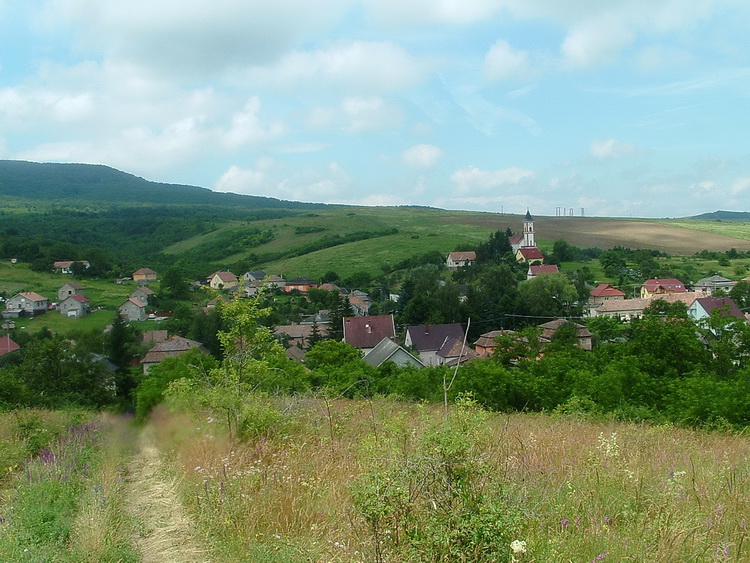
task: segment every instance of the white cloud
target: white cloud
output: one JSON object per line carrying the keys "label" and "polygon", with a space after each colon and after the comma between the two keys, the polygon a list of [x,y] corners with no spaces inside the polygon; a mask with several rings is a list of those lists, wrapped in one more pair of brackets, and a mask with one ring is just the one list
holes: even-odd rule
{"label": "white cloud", "polygon": [[530,63],[528,51],[516,50],[505,40],[498,40],[489,50],[485,56],[484,63],[484,73],[487,78],[492,81],[503,80],[513,78],[523,78],[529,74],[530,70]]}
{"label": "white cloud", "polygon": [[627,25],[620,20],[612,18],[601,18],[588,20],[574,26],[568,33],[561,46],[561,50],[566,65],[574,68],[591,67],[614,60],[622,49],[634,40],[634,34]]}
{"label": "white cloud", "polygon": [[279,163],[269,158],[258,159],[253,168],[244,168],[232,165],[214,184],[213,189],[217,191],[225,191],[250,195],[268,196],[287,200],[330,203],[337,203],[341,201],[342,195],[350,192],[351,177],[337,162],[331,162],[322,169],[310,169],[297,173],[287,170]]}
{"label": "white cloud", "polygon": [[532,171],[516,167],[512,167],[500,170],[482,170],[473,166],[467,166],[454,172],[451,179],[461,193],[474,192],[483,192],[503,187],[516,185],[525,180],[534,178],[536,174]]}
{"label": "white cloud", "polygon": [[262,125],[259,116],[261,105],[260,100],[256,95],[248,101],[243,109],[232,117],[231,125],[227,131],[222,135],[222,140],[224,145],[231,149],[236,149],[246,144],[266,141],[280,137],[284,133],[285,129],[284,125],[279,121],[274,122],[266,127]]}
{"label": "white cloud", "polygon": [[387,129],[395,127],[401,123],[403,116],[397,107],[389,105],[383,98],[376,96],[369,97],[347,97],[342,100],[341,108],[348,122],[350,131],[356,133]]}
{"label": "white cloud", "polygon": [[402,152],[401,157],[402,161],[409,166],[416,168],[427,169],[433,168],[440,160],[444,154],[442,150],[437,146],[424,144],[419,144],[411,147]]}
{"label": "white cloud", "polygon": [[413,86],[421,82],[433,66],[432,62],[413,57],[402,47],[392,42],[342,41],[330,47],[308,51],[296,51],[288,53],[275,64],[266,66],[253,66],[233,81],[264,84],[280,88],[294,88],[303,85],[306,90],[328,89],[334,86],[347,92],[383,92],[394,91]]}
{"label": "white cloud", "polygon": [[215,183],[212,187],[213,191],[253,195],[257,195],[267,191],[268,183],[268,170],[272,165],[270,161],[259,161],[255,169],[244,169],[237,166],[231,166]]}
{"label": "white cloud", "polygon": [[55,29],[64,24],[70,25],[85,38],[82,46],[100,49],[117,60],[127,60],[172,75],[215,75],[244,65],[263,63],[274,60],[293,46],[326,30],[340,18],[350,0],[321,0],[314,3],[298,0],[214,0],[208,3],[203,0],[131,0],[126,3],[116,0],[49,0],[40,18],[48,28]]}
{"label": "white cloud", "polygon": [[736,195],[747,191],[750,187],[750,177],[742,177],[744,178],[739,178],[733,182],[730,191],[733,195]]}
{"label": "white cloud", "polygon": [[598,140],[592,142],[589,151],[591,156],[601,160],[617,158],[622,158],[634,155],[638,153],[638,148],[634,145],[616,140],[610,137],[610,139]]}

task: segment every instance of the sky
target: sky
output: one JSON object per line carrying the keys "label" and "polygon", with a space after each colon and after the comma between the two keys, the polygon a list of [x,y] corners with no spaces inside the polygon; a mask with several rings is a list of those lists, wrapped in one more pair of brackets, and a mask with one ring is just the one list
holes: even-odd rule
{"label": "sky", "polygon": [[284,0],[0,0],[0,159],[104,164],[154,181],[195,185],[221,191],[313,202],[367,205],[420,205],[492,212],[629,217],[680,217],[718,210],[750,211],[750,2],[743,0]]}

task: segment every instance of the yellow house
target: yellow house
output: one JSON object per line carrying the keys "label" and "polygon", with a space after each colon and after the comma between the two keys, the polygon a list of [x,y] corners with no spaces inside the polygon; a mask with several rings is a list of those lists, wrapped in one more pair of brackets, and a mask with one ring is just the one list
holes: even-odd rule
{"label": "yellow house", "polygon": [[146,283],[157,280],[157,273],[153,270],[149,268],[141,268],[133,273],[132,276],[133,280],[140,283]]}

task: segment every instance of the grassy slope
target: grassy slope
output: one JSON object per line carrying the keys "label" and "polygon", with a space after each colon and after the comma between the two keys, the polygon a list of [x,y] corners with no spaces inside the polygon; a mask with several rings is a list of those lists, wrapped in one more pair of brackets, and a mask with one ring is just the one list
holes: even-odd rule
{"label": "grassy slope", "polygon": [[[118,285],[111,281],[83,279],[79,281],[68,275],[34,272],[25,264],[10,264],[3,261],[0,265],[0,290],[10,297],[21,291],[33,291],[47,298],[52,302],[57,301],[57,290],[64,284],[70,281],[76,281],[85,287],[85,296],[90,300],[92,309],[102,308],[81,319],[72,319],[65,317],[56,311],[49,311],[45,314],[35,318],[21,318],[16,320],[16,325],[20,328],[24,327],[35,331],[45,327],[56,332],[64,333],[74,330],[102,329],[111,322],[117,308],[137,286],[134,282]],[[151,289],[158,290],[158,281]]]}
{"label": "grassy slope", "polygon": [[[260,254],[298,248],[321,237],[336,234],[344,235],[358,231],[378,231],[396,227],[398,234],[349,243],[300,256],[259,264],[261,268],[276,274],[319,276],[332,269],[343,276],[359,271],[378,273],[382,264],[393,264],[411,256],[436,250],[446,254],[462,245],[472,246],[485,239],[491,232],[508,228],[520,233],[522,226],[522,216],[417,208],[352,207],[327,209],[291,217],[247,223],[234,222],[213,233],[189,239],[169,248],[166,252],[178,254],[214,237],[225,229],[247,227],[273,230],[276,238],[269,243],[249,249],[248,253]],[[564,239],[575,246],[607,248],[615,246],[656,249],[676,255],[691,255],[703,249],[724,251],[733,247],[743,251],[750,250],[750,223],[711,221],[658,221],[625,219],[537,216],[535,220],[537,242],[542,248],[551,247],[553,240]],[[296,234],[298,227],[320,227],[326,230],[317,233]],[[221,262],[225,264],[243,259],[245,255],[235,255]]]}

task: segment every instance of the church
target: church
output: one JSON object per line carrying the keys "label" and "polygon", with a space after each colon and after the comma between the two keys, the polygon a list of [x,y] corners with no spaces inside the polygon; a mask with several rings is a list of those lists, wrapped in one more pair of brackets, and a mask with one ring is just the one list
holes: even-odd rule
{"label": "church", "polygon": [[534,227],[534,221],[528,209],[527,210],[523,224],[523,232],[509,237],[509,241],[518,262],[533,264],[543,262],[544,257],[540,250],[536,247]]}

